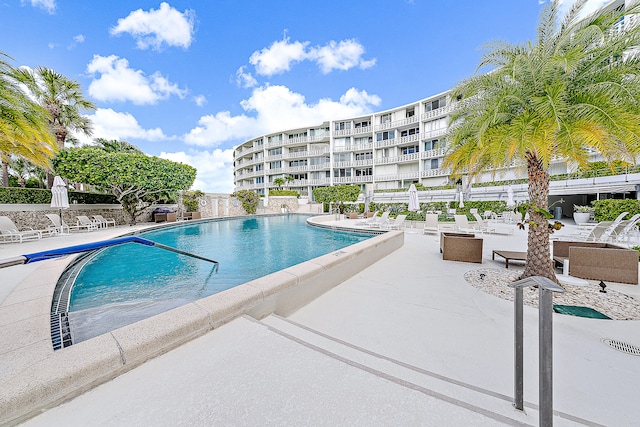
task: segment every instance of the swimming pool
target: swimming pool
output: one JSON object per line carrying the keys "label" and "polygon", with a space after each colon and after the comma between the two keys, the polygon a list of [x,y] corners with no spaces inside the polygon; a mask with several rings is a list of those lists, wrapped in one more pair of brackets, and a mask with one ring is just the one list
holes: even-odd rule
{"label": "swimming pool", "polygon": [[339,232],[306,226],[306,215],[286,215],[229,219],[185,224],[141,234],[147,239],[219,261],[219,274],[212,274],[212,264],[203,261],[178,255],[151,247],[129,244],[106,249],[91,257],[76,277],[69,301],[69,318],[74,342],[78,342],[198,299],[202,298],[372,237],[368,234]]}

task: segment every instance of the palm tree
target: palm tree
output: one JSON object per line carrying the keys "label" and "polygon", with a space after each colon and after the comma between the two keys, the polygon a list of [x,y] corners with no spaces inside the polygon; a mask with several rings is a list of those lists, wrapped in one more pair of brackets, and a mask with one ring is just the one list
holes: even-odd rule
{"label": "palm tree", "polygon": [[[64,148],[64,144],[70,132],[79,132],[91,137],[92,131],[92,124],[89,118],[82,116],[81,112],[95,110],[95,105],[84,97],[80,84],[48,68],[38,66],[34,71],[28,70],[21,70],[22,81],[27,85],[37,100],[50,114],[49,126],[55,136],[59,148]],[[53,177],[49,173],[48,178],[48,185],[51,186]]]}
{"label": "palm tree", "polygon": [[452,97],[457,98],[447,136],[450,148],[444,163],[455,174],[468,173],[472,175],[514,163],[526,166],[529,184],[528,256],[523,277],[538,275],[556,280],[549,254],[548,200],[550,163],[558,157],[583,167],[588,161],[591,150],[596,150],[608,161],[623,159],[634,164],[640,149],[640,64],[638,55],[630,54],[632,47],[640,45],[640,26],[625,28],[625,32],[615,31],[616,26],[625,22],[623,17],[639,13],[638,5],[625,11],[602,12],[583,18],[579,17],[586,1],[579,0],[559,23],[558,0],[541,11],[536,40],[520,46],[498,41],[490,45],[478,68],[489,66],[497,67],[491,72],[471,77],[452,90]]}
{"label": "palm tree", "polygon": [[43,167],[50,167],[50,159],[54,156],[56,149],[55,140],[48,126],[49,120],[48,112],[30,99],[20,86],[20,73],[6,61],[11,58],[0,51],[0,159],[2,163],[2,186],[8,186],[8,159],[9,155],[15,155],[30,161],[34,164]]}

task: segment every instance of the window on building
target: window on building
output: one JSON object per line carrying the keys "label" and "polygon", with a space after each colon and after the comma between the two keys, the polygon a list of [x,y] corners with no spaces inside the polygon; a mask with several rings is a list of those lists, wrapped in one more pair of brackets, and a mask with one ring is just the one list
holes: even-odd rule
{"label": "window on building", "polygon": [[338,178],[339,177],[351,177],[351,169],[349,168],[342,168],[338,169],[334,169],[334,177]]}
{"label": "window on building", "polygon": [[335,125],[335,129],[336,131],[341,130],[347,130],[351,129],[351,122],[336,122]]}
{"label": "window on building", "polygon": [[269,156],[281,155],[282,153],[282,148],[280,147],[281,148],[270,149],[268,152]]}
{"label": "window on building", "polygon": [[359,144],[365,144],[370,143],[373,141],[373,137],[371,136],[366,137],[354,138],[354,144],[358,145]]}
{"label": "window on building", "polygon": [[254,141],[254,147],[257,147],[263,145],[263,139],[259,139]]}
{"label": "window on building", "polygon": [[376,140],[379,141],[387,140],[396,138],[395,137],[395,131],[384,131],[386,132],[381,132],[376,134]]}
{"label": "window on building", "polygon": [[437,159],[431,159],[430,164],[430,169],[438,169],[439,167],[439,159],[435,158]]}
{"label": "window on building", "polygon": [[289,147],[289,152],[292,153],[304,152],[306,151],[306,147],[291,147],[290,149]]}
{"label": "window on building", "polygon": [[322,165],[330,162],[330,159],[327,157],[314,157],[310,159],[310,164],[313,165]]}
{"label": "window on building", "polygon": [[268,138],[268,142],[270,143],[274,142],[278,142],[282,141],[282,134],[278,135],[270,136]]}
{"label": "window on building", "polygon": [[435,140],[426,141],[425,144],[425,151],[434,150],[438,149],[440,145],[440,141],[437,139],[433,139]]}
{"label": "window on building", "polygon": [[264,157],[264,153],[262,152],[257,152],[259,153],[254,153],[254,159],[257,160],[262,159]]}
{"label": "window on building", "polygon": [[291,174],[294,180],[306,180],[307,178],[307,173],[303,173],[299,174]]}
{"label": "window on building", "polygon": [[351,159],[351,154],[349,153],[335,153],[334,156],[334,160],[335,162],[339,162],[350,161]]}
{"label": "window on building", "polygon": [[419,152],[419,147],[418,145],[414,145],[416,146],[402,147],[402,154],[404,155],[411,154]]}
{"label": "window on building", "polygon": [[380,124],[390,123],[391,121],[391,113],[389,113],[380,116]]}
{"label": "window on building", "polygon": [[302,138],[307,136],[307,132],[305,130],[305,132],[293,134],[289,134],[288,137],[289,139]]}
{"label": "window on building", "polygon": [[356,153],[355,156],[355,160],[368,160],[373,158],[373,154],[372,152],[369,152],[365,153]]}
{"label": "window on building", "polygon": [[425,111],[430,111],[445,107],[446,105],[446,97],[443,97],[438,99],[430,101],[425,102]]}
{"label": "window on building", "polygon": [[355,172],[355,176],[371,176],[373,175],[372,168],[362,168],[360,169],[356,169]]}
{"label": "window on building", "polygon": [[407,108],[406,113],[406,118],[409,118],[414,116],[415,114],[415,107],[409,107],[411,108]]}
{"label": "window on building", "polygon": [[273,161],[275,162],[270,162],[270,169],[277,169],[282,168],[282,161]]}
{"label": "window on building", "polygon": [[424,123],[424,127],[425,131],[426,132],[443,129],[447,127],[447,121],[445,117],[430,121]]}
{"label": "window on building", "polygon": [[255,179],[255,183],[258,184],[264,183],[264,177],[262,176],[260,177],[256,177]]}
{"label": "window on building", "polygon": [[307,166],[308,162],[306,159],[301,159],[303,160],[298,160],[289,162],[289,166],[292,167]]}
{"label": "window on building", "polygon": [[355,122],[355,128],[362,128],[370,126],[371,123],[370,120],[361,120],[363,121],[359,121]]}
{"label": "window on building", "polygon": [[419,134],[419,128],[412,128],[414,129],[410,129],[402,131],[401,132],[401,137],[405,137],[410,135]]}
{"label": "window on building", "polygon": [[259,164],[255,165],[255,171],[259,171],[263,170],[263,164]]}

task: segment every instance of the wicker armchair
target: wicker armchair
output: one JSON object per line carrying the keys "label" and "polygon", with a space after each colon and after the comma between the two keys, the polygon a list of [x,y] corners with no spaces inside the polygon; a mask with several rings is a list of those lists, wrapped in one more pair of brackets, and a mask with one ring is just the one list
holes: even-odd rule
{"label": "wicker armchair", "polygon": [[564,260],[569,259],[569,275],[585,279],[609,281],[619,283],[638,284],[638,251],[607,243],[587,242],[553,241],[553,259],[560,265]]}
{"label": "wicker armchair", "polygon": [[440,235],[440,250],[443,255],[443,260],[448,260],[466,262],[482,263],[483,238],[476,238],[474,234],[458,233],[442,232]]}

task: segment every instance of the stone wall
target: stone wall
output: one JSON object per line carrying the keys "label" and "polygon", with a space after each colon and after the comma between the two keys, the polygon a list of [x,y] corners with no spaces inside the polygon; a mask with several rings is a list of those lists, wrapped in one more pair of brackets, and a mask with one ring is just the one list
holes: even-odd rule
{"label": "stone wall", "polygon": [[[40,230],[48,228],[52,224],[45,214],[60,214],[60,210],[52,208],[48,205],[20,204],[0,204],[0,216],[7,216],[14,222],[19,229],[29,227]],[[76,215],[85,215],[92,219],[92,215],[101,215],[106,218],[113,218],[117,225],[125,225],[129,223],[129,217],[125,215],[121,205],[85,205],[75,204],[66,209],[62,209],[62,216],[65,222],[69,225],[75,225],[77,221]],[[148,222],[152,220],[152,212],[156,206],[145,208],[146,212],[138,218],[138,222]],[[175,205],[170,207],[175,209]]]}

